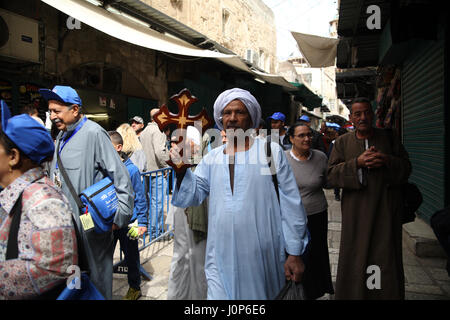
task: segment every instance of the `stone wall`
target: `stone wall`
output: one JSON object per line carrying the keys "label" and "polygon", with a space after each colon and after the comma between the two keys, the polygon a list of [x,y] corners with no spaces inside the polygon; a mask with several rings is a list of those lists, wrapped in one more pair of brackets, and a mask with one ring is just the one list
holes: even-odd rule
{"label": "stone wall", "polygon": [[67,30],[66,25],[67,16],[47,4],[30,0],[23,0],[22,6],[15,2],[0,1],[4,9],[35,20],[41,23],[40,33],[42,64],[21,69],[24,80],[29,73],[29,81],[42,79],[50,84],[64,83],[81,88],[102,90],[101,86],[97,88],[77,81],[75,76],[80,68],[84,66],[103,66],[120,69],[122,82],[120,86],[121,90],[113,93],[128,95],[146,99],[156,100],[159,104],[168,103],[168,82],[182,81],[185,66],[177,61],[166,56],[160,52],[141,47],[116,39],[89,26],[81,23],[81,29]]}
{"label": "stone wall", "polygon": [[[121,67],[122,73],[122,93],[135,95],[144,98],[148,98],[166,103],[168,75],[165,71],[164,61],[165,57],[155,51],[123,42],[83,24],[80,30],[69,30],[62,41],[57,38],[61,36],[61,29],[58,25],[58,14],[56,10],[43,4],[41,12],[45,28],[45,59],[44,68],[46,74],[52,74],[61,80],[72,81],[69,77],[70,71],[84,65],[93,64]],[[155,63],[156,55],[158,55],[159,62]],[[172,74],[177,74],[176,70],[172,69]],[[157,64],[159,67],[156,72]]]}
{"label": "stone wall", "polygon": [[258,65],[267,72],[274,73],[276,62],[276,32],[274,16],[273,12],[264,4],[262,0],[141,0],[144,2],[167,15],[177,20],[229,49],[241,57],[246,58],[247,54],[247,49],[252,49],[257,56],[263,55],[264,63]]}

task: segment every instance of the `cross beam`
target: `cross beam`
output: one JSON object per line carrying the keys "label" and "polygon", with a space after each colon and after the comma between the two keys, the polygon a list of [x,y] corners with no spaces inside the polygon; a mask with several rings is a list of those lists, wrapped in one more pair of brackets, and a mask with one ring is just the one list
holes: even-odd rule
{"label": "cross beam", "polygon": [[[205,109],[204,109],[198,114],[194,116],[189,116],[189,109],[192,104],[198,101],[196,97],[191,95],[190,91],[186,88],[169,98],[176,103],[178,107],[178,114],[171,113],[166,105],[161,106],[160,110],[153,116],[154,121],[158,124],[160,130],[164,130],[165,127],[170,124],[176,124],[178,129],[185,129],[183,130],[178,130],[178,142],[185,141],[186,129],[187,127],[196,125],[196,129],[201,129],[201,133],[204,133],[208,128],[213,126],[213,120],[208,115]],[[183,162],[175,164],[169,159],[168,164],[172,166],[177,173],[185,170],[185,168],[192,166]],[[180,156],[183,156],[183,150],[180,151]]]}

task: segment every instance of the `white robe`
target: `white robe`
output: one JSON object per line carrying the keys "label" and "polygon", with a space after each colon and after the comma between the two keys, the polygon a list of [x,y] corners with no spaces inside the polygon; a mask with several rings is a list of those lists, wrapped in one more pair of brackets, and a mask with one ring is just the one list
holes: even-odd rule
{"label": "white robe", "polygon": [[202,300],[206,299],[207,287],[204,269],[206,245],[206,240],[202,240],[197,243],[195,242],[193,232],[190,228],[187,219],[184,208],[181,208],[171,205],[169,215],[173,215],[174,239],[174,248],[170,271],[168,287],[168,300]]}
{"label": "white robe", "polygon": [[[275,159],[279,184],[280,200],[279,204],[271,176],[268,170],[264,140],[256,139],[248,151],[235,153],[234,193],[231,192],[228,158],[223,152],[224,146],[217,147],[208,153],[199,164],[194,173],[187,169],[179,190],[175,189],[172,200],[172,204],[179,207],[186,207],[198,205],[209,195],[208,232],[205,271],[208,287],[207,299],[274,299],[285,283],[284,268],[286,252],[292,255],[302,255],[307,243],[307,220],[295,179],[284,153],[277,143],[271,143],[272,153]],[[263,170],[267,174],[261,174]]]}

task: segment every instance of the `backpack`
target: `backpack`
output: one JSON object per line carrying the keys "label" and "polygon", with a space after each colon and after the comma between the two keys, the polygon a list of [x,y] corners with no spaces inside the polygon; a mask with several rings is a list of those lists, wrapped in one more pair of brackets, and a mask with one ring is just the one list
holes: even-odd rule
{"label": "backpack", "polygon": [[421,192],[415,184],[410,182],[408,182],[402,185],[403,201],[403,205],[402,222],[403,224],[408,223],[414,221],[416,216],[415,213],[418,209],[422,203],[423,199]]}

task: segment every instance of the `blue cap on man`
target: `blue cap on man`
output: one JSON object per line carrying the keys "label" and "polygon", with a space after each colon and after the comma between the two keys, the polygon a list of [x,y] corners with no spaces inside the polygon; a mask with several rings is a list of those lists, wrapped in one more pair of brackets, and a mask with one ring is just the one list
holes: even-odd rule
{"label": "blue cap on man", "polygon": [[300,121],[310,122],[310,118],[306,115],[303,115],[297,120]]}
{"label": "blue cap on man", "polygon": [[284,122],[286,118],[284,114],[280,112],[278,112],[274,113],[271,117],[268,118],[275,120],[280,120]]}
{"label": "blue cap on man", "polygon": [[50,100],[54,100],[62,102],[68,104],[75,104],[81,106],[82,102],[78,94],[72,87],[68,86],[64,86],[56,85],[52,90],[48,89],[39,89],[39,92],[45,100],[49,101]]}
{"label": "blue cap on man", "polygon": [[44,160],[53,155],[55,150],[54,143],[50,135],[44,126],[43,126],[30,116],[27,114],[22,114],[17,116],[11,117],[8,107],[5,102],[1,99],[1,116],[2,130],[11,141],[28,157],[35,163],[39,164]]}
{"label": "blue cap on man", "polygon": [[340,129],[340,125],[336,123],[330,122],[326,122],[326,126],[333,129],[337,131]]}

